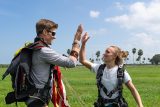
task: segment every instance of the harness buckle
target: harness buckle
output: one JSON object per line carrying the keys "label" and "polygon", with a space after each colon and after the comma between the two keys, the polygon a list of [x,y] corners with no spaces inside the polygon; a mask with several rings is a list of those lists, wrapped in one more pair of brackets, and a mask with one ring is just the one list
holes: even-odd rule
{"label": "harness buckle", "polygon": [[123,78],[124,77],[123,68],[118,68],[117,77],[118,78]]}

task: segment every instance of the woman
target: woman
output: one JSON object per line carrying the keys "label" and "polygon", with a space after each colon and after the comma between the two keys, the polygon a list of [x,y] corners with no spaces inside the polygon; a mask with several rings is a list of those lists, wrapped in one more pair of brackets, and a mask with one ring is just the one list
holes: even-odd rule
{"label": "woman", "polygon": [[[122,51],[116,46],[110,46],[110,47],[106,49],[105,53],[103,55],[103,60],[105,65],[104,71],[101,78],[101,83],[106,89],[108,94],[117,87],[118,82],[117,79],[117,71],[120,65],[123,65],[123,58],[127,57],[127,53],[123,51]],[[99,68],[101,64],[96,64],[91,62],[86,59],[86,54],[85,50],[86,42],[88,41],[89,37],[87,33],[85,33],[85,34],[82,38],[81,43],[82,41],[82,45],[80,51],[80,57],[79,59],[82,64],[89,69],[97,74]],[[118,98],[119,94],[119,92],[115,92],[110,96],[106,95],[106,94],[103,89],[100,89],[100,95],[102,99],[100,103],[102,103],[101,106],[97,106],[100,107],[119,107],[119,105],[114,99]],[[143,107],[143,106],[140,95],[139,94],[137,90],[133,84],[130,76],[125,69],[124,74],[124,76],[123,81],[128,88],[131,92],[134,98],[138,105],[138,107]],[[102,101],[103,99],[103,103]]]}

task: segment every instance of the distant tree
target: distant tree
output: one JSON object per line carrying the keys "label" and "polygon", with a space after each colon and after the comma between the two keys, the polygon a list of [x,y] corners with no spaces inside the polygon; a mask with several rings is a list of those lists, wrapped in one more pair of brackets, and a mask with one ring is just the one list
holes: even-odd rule
{"label": "distant tree", "polygon": [[69,48],[67,51],[68,56],[69,55],[70,55],[71,50]]}
{"label": "distant tree", "polygon": [[153,65],[154,64],[158,65],[160,62],[160,54],[155,54],[150,61]]}
{"label": "distant tree", "polygon": [[140,49],[138,51],[138,57],[141,65],[141,56],[143,55],[143,51],[144,50]]}
{"label": "distant tree", "polygon": [[139,57],[135,60],[139,62],[140,60],[140,56],[137,56]]}
{"label": "distant tree", "polygon": [[91,62],[94,63],[94,59],[92,59]]}
{"label": "distant tree", "polygon": [[88,59],[93,63],[94,63],[94,59],[90,58]]}
{"label": "distant tree", "polygon": [[9,66],[9,64],[0,64],[0,68],[8,68]]}
{"label": "distant tree", "polygon": [[134,63],[134,56],[136,52],[136,48],[134,48],[132,49],[133,57],[133,65]]}
{"label": "distant tree", "polygon": [[150,62],[150,60],[152,59],[148,58],[148,62]]}
{"label": "distant tree", "polygon": [[146,58],[144,56],[143,59],[143,63],[145,63]]}
{"label": "distant tree", "polygon": [[96,54],[96,61],[100,61],[100,57],[99,59],[100,55],[100,51],[97,51]]}

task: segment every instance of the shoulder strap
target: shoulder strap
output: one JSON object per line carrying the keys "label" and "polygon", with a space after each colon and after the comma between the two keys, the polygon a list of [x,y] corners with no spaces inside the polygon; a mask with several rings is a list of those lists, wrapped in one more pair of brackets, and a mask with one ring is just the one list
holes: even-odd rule
{"label": "shoulder strap", "polygon": [[96,79],[100,79],[100,78],[103,74],[104,69],[106,65],[107,64],[101,64],[98,69],[96,77]]}
{"label": "shoulder strap", "polygon": [[21,57],[22,55],[21,54],[26,52],[34,50],[38,50],[42,48],[43,47],[48,47],[48,45],[44,42],[40,40],[38,41],[37,41],[33,43],[28,44],[28,45],[21,49],[21,50],[12,60],[10,65],[7,69],[6,71],[2,76],[2,80],[10,73],[14,72],[15,70],[16,72],[16,69],[20,63],[21,60],[25,58]]}
{"label": "shoulder strap", "polygon": [[119,97],[123,97],[122,96],[123,85],[121,84],[123,84],[124,74],[125,69],[124,65],[120,66],[119,66],[117,71],[117,75],[118,83],[117,89],[119,93]]}
{"label": "shoulder strap", "polygon": [[100,91],[101,87],[103,87],[102,83],[101,82],[101,78],[103,74],[103,72],[105,68],[106,64],[101,64],[98,69],[96,77],[97,83],[98,93],[98,97],[102,97],[100,95]]}

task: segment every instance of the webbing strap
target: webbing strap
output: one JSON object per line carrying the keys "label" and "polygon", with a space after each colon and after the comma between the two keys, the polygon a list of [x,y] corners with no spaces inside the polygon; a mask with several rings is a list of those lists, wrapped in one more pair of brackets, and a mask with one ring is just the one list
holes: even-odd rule
{"label": "webbing strap", "polygon": [[99,69],[98,69],[96,77],[97,81],[98,95],[99,99],[101,97],[100,94],[100,90],[102,86],[103,88],[103,85],[101,83],[101,78],[103,74],[104,69],[106,65],[105,64],[101,64],[103,65],[100,65]]}
{"label": "webbing strap", "polygon": [[103,90],[107,97],[108,96],[110,99],[114,93],[118,91],[119,92],[119,96],[122,96],[122,91],[123,87],[122,86],[124,75],[124,66],[119,66],[117,71],[117,75],[118,83],[117,87],[111,91],[110,92],[108,95],[108,91],[106,87],[105,89],[105,87],[101,82],[101,77],[102,79],[104,69],[106,65],[105,64],[101,64],[103,65],[100,65],[99,69],[98,69],[96,78],[97,80],[98,93],[98,97],[101,97],[100,92],[101,88]]}

